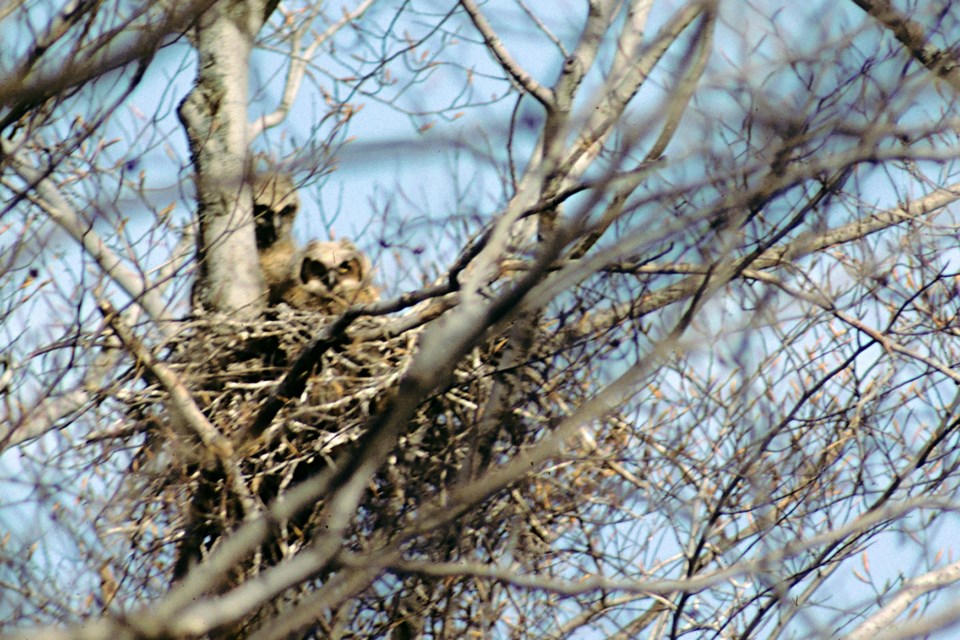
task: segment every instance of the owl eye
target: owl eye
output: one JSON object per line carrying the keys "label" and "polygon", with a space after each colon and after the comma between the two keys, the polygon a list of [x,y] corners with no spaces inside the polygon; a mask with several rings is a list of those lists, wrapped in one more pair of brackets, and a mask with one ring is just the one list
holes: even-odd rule
{"label": "owl eye", "polygon": [[328,271],[325,265],[321,262],[306,257],[301,264],[300,278],[302,282],[307,283],[314,280],[318,280],[325,281]]}
{"label": "owl eye", "polygon": [[352,276],[359,277],[360,273],[360,265],[359,261],[355,259],[347,260],[340,263],[338,267],[339,273]]}

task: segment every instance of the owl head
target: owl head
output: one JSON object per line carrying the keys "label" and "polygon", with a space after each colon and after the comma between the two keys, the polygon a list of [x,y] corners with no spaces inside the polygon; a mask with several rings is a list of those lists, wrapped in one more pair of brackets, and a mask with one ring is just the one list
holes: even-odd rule
{"label": "owl head", "polygon": [[278,173],[262,173],[255,177],[252,184],[256,230],[256,239],[258,248],[265,249],[291,236],[293,224],[299,208],[299,200],[291,175]]}
{"label": "owl head", "polygon": [[376,301],[380,294],[371,283],[372,267],[369,259],[348,240],[338,241],[311,241],[300,251],[292,262],[290,278],[293,284],[285,301],[296,308],[316,310],[328,313],[339,313],[351,305]]}

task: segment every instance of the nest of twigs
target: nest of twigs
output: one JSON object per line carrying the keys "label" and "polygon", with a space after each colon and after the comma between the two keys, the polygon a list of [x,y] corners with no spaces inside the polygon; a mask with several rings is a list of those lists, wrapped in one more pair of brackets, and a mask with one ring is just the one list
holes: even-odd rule
{"label": "nest of twigs", "polygon": [[[275,401],[283,379],[334,318],[296,311],[280,306],[253,323],[207,318],[186,322],[167,348],[165,361],[188,388],[207,420],[234,445],[236,466],[248,491],[264,506],[291,489],[338,464],[362,436],[372,414],[384,409],[384,400],[401,379],[417,347],[419,328],[396,332],[397,320],[376,317],[357,319],[345,336],[316,359],[300,396],[286,398],[265,429],[252,438],[248,431],[268,403]],[[505,459],[547,432],[577,401],[581,371],[558,354],[577,350],[578,338],[545,331],[537,337],[523,367],[502,371],[499,362],[508,338],[495,335],[461,361],[450,384],[424,399],[385,467],[373,480],[344,545],[361,551],[371,531],[389,539],[411,522],[418,508],[464,478],[465,464],[476,473]],[[159,542],[171,550],[173,578],[181,576],[245,520],[245,509],[221,467],[196,436],[178,424],[164,387],[153,383],[127,402],[128,409],[152,434],[138,465],[149,472],[142,496],[153,501],[167,532]],[[459,519],[454,529],[422,534],[408,549],[410,556],[442,559],[496,557],[508,539],[512,553],[539,562],[555,522],[530,516],[542,499],[551,501],[556,518],[579,503],[578,489],[561,481],[530,479],[537,487],[515,485]],[[231,581],[242,581],[308,545],[323,508],[322,502],[292,522],[279,523],[279,530],[254,557],[236,567]],[[478,433],[497,376],[509,376],[516,392],[513,406],[496,423],[496,432]],[[393,586],[401,592],[433,592],[421,579],[412,576]]]}
{"label": "nest of twigs", "polygon": [[[264,403],[277,392],[278,384],[332,317],[282,308],[255,322],[228,321],[220,318],[192,322],[184,328],[173,347],[171,361],[195,396],[202,400],[204,413],[215,427],[241,448],[250,435],[243,432],[262,411]],[[305,454],[329,454],[339,445],[356,439],[362,426],[386,391],[394,385],[406,367],[417,338],[417,330],[394,336],[377,330],[385,324],[378,317],[355,321],[352,331],[360,330],[365,336],[364,342],[356,342],[349,336],[324,351],[313,365],[305,390],[298,397],[284,398],[283,406],[259,439],[274,446],[257,451],[258,457],[282,454],[286,446]],[[248,445],[246,455],[252,455]]]}
{"label": "nest of twigs", "polygon": [[[276,392],[291,367],[333,318],[279,307],[253,323],[206,317],[185,323],[167,350],[167,363],[188,388],[209,422],[234,445],[243,481],[262,505],[333,465],[360,438],[371,415],[382,408],[384,398],[400,380],[416,348],[419,328],[396,334],[388,318],[357,319],[344,339],[321,354],[299,397],[288,398],[263,433],[251,437],[247,430]],[[362,511],[367,521],[357,523],[358,530],[368,531],[387,521],[398,527],[420,501],[456,480],[475,436],[469,427],[477,422],[492,383],[497,346],[490,345],[473,353],[458,367],[452,385],[423,400],[421,408],[383,472],[377,478]],[[163,462],[161,472],[153,474],[151,491],[167,505],[171,532],[177,532],[175,575],[181,575],[243,521],[244,511],[217,463],[194,434],[180,425],[160,384],[146,388],[129,404],[156,435],[144,451]],[[258,563],[271,564],[295,552],[309,541],[313,514],[306,514],[296,522],[288,523],[276,543]],[[509,448],[521,444],[517,434],[503,434]],[[243,573],[256,573],[260,567],[251,565]]]}

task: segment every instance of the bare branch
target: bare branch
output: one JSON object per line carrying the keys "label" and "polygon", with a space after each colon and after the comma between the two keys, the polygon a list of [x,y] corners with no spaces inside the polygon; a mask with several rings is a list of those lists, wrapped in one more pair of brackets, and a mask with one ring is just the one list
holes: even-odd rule
{"label": "bare branch", "polygon": [[921,354],[905,346],[850,315],[839,310],[834,302],[828,299],[822,292],[810,293],[791,287],[772,275],[752,269],[746,269],[742,272],[744,277],[754,279],[774,285],[794,297],[814,304],[829,312],[846,324],[865,334],[889,351],[898,353],[921,362],[938,371],[960,385],[960,373],[953,370],[950,365],[939,361],[935,358]]}
{"label": "bare branch", "polygon": [[[956,584],[960,579],[960,560],[946,566],[903,581],[903,585],[883,604],[882,608],[862,623],[852,632],[844,636],[842,640],[892,640],[896,638],[915,637],[936,629],[920,629],[917,621],[905,625],[903,629],[897,629],[894,623],[899,616],[906,611],[911,604],[924,594]],[[957,621],[957,612],[952,612],[946,619],[937,622],[938,627],[948,621]]]}
{"label": "bare branch", "polygon": [[143,25],[133,21],[126,27],[107,34],[93,45],[86,48],[82,55],[71,56],[60,64],[37,64],[30,60],[31,69],[18,68],[0,79],[0,104],[11,107],[13,115],[7,115],[0,124],[1,130],[26,110],[49,97],[84,84],[109,72],[124,67],[132,62],[151,58],[170,35],[180,33],[213,5],[215,0],[193,0],[189,2],[154,3],[144,15]]}
{"label": "bare branch", "polygon": [[215,457],[227,474],[231,487],[242,500],[248,517],[252,517],[257,511],[256,502],[243,482],[242,477],[234,457],[234,449],[232,444],[203,414],[185,385],[171,369],[157,359],[153,353],[136,337],[117,311],[107,302],[101,301],[100,306],[101,312],[129,352],[159,380],[169,394],[170,400],[170,409],[176,417],[173,422],[189,428],[199,439],[207,450]]}
{"label": "bare branch", "polygon": [[0,148],[23,180],[30,185],[34,185],[38,198],[37,202],[51,218],[84,248],[110,278],[115,282],[156,321],[161,329],[166,330],[166,324],[171,319],[167,313],[165,302],[157,290],[140,276],[124,266],[120,258],[109,249],[90,224],[83,224],[80,217],[58,190],[42,172],[31,167],[19,158],[14,144],[7,140],[1,140]]}
{"label": "bare branch", "polygon": [[299,92],[306,68],[318,48],[329,40],[345,26],[358,19],[372,6],[374,0],[363,0],[360,5],[350,11],[346,11],[338,21],[332,24],[321,34],[315,37],[311,43],[302,51],[300,51],[300,40],[303,34],[297,33],[294,37],[290,54],[290,60],[283,92],[280,103],[275,111],[260,118],[251,124],[250,139],[254,139],[267,129],[277,126],[285,120],[294,101]]}
{"label": "bare branch", "polygon": [[[775,268],[833,246],[854,241],[898,224],[915,220],[932,213],[942,211],[944,207],[960,198],[960,183],[934,191],[920,199],[848,224],[827,232],[812,231],[802,234],[794,241],[773,247],[760,254],[750,265],[755,270]],[[699,283],[699,278],[687,279],[653,293],[643,300],[641,304],[644,313],[660,308],[691,295]]]}
{"label": "bare branch", "polygon": [[681,9],[657,34],[650,44],[642,43],[640,39],[642,35],[625,29],[618,47],[618,51],[630,51],[632,55],[624,56],[622,68],[613,68],[605,83],[580,130],[580,134],[564,161],[570,168],[568,181],[579,178],[599,154],[603,144],[627,106],[658,62],[685,30],[704,10],[703,3],[694,2]]}
{"label": "bare branch", "polygon": [[479,31],[490,51],[504,70],[522,89],[534,97],[548,110],[552,109],[555,97],[551,91],[539,83],[514,60],[477,6],[474,0],[459,0],[459,4],[463,7],[477,30]]}
{"label": "bare branch", "polygon": [[930,38],[924,27],[900,12],[887,0],[851,0],[857,5],[893,33],[899,42],[908,50],[911,55],[938,78],[943,80],[952,87],[954,91],[960,93],[960,61],[955,52],[947,49],[939,49],[930,44]]}

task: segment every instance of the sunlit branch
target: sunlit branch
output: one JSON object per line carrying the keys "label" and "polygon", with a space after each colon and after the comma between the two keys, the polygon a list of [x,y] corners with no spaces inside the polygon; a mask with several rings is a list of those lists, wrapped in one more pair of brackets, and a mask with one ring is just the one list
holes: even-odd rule
{"label": "sunlit branch", "polygon": [[14,144],[7,140],[1,140],[0,144],[4,153],[12,164],[15,170],[28,185],[35,185],[37,204],[93,258],[106,274],[140,305],[157,322],[161,329],[170,330],[164,326],[171,319],[166,310],[166,304],[156,289],[148,284],[137,274],[123,265],[119,257],[111,251],[90,224],[83,223],[80,217],[52,182],[39,171],[31,167],[18,157]]}
{"label": "sunlit branch", "polygon": [[490,51],[495,57],[500,65],[521,88],[535,98],[548,110],[552,108],[554,103],[554,96],[552,92],[541,84],[516,62],[507,50],[505,46],[481,12],[473,0],[460,0],[460,4],[467,13],[475,27],[479,31]]}
{"label": "sunlit branch", "polygon": [[20,113],[50,96],[84,84],[109,72],[123,67],[134,61],[151,58],[171,34],[181,33],[200,15],[212,6],[215,0],[193,0],[189,2],[155,3],[147,14],[156,19],[153,24],[131,25],[129,29],[117,31],[90,47],[83,55],[66,60],[64,64],[40,65],[35,69],[23,74],[22,69],[17,69],[0,79],[0,104],[11,107],[13,111],[0,124],[0,129],[9,124],[11,117],[19,117]]}
{"label": "sunlit branch", "polygon": [[938,48],[932,45],[930,35],[920,23],[903,14],[887,0],[851,0],[894,34],[897,39],[909,52],[912,56],[937,77],[948,83],[954,91],[960,93],[960,60],[954,51]]}
{"label": "sunlit branch", "polygon": [[957,583],[960,579],[960,560],[935,570],[904,580],[901,587],[883,604],[879,610],[862,623],[852,632],[844,636],[841,640],[891,640],[909,637],[918,637],[954,622],[960,618],[956,610],[939,620],[931,628],[924,624],[926,618],[915,619],[898,629],[893,623],[897,618],[909,608],[912,603],[925,594]]}
{"label": "sunlit branch", "polygon": [[625,20],[616,40],[617,44],[612,63],[610,67],[610,73],[623,77],[629,67],[636,63],[635,55],[644,44],[644,36],[646,35],[650,14],[654,4],[654,0],[630,0],[627,5]]}
{"label": "sunlit branch", "polygon": [[652,161],[661,157],[677,129],[702,75],[713,51],[713,39],[717,17],[714,11],[707,11],[704,18],[705,23],[695,37],[691,47],[695,51],[693,62],[684,73],[681,80],[667,100],[666,118],[660,135],[647,153],[646,161]]}
{"label": "sunlit branch", "polygon": [[580,135],[564,159],[564,166],[569,167],[565,185],[579,178],[599,155],[604,142],[609,136],[619,118],[656,65],[685,30],[703,11],[702,3],[696,2],[682,8],[657,34],[650,43],[641,42],[640,34],[626,33],[622,36],[623,41],[618,44],[618,50],[631,51],[629,62],[619,69],[613,68],[602,89],[596,93],[599,97],[588,111],[589,115],[580,128]]}
{"label": "sunlit branch", "polygon": [[300,51],[300,40],[303,33],[298,33],[294,36],[290,54],[290,61],[280,103],[275,111],[260,118],[251,124],[250,139],[253,140],[265,130],[278,125],[284,121],[299,92],[306,69],[318,48],[330,39],[345,26],[360,18],[374,2],[374,0],[364,0],[359,6],[349,11],[345,11],[342,17],[326,29],[323,33],[316,36],[306,48]]}

